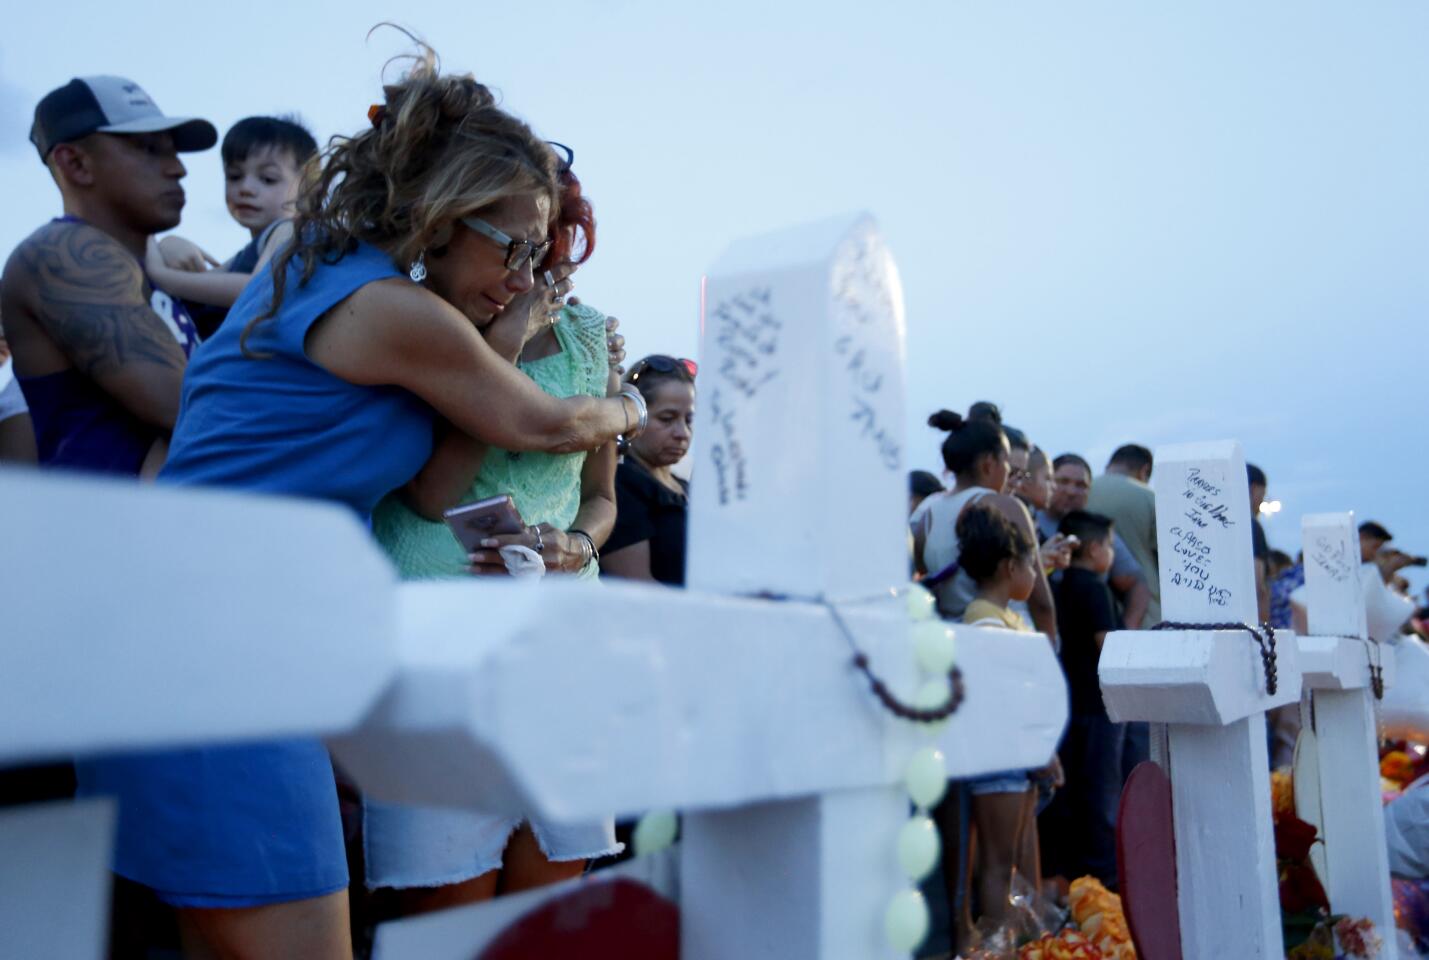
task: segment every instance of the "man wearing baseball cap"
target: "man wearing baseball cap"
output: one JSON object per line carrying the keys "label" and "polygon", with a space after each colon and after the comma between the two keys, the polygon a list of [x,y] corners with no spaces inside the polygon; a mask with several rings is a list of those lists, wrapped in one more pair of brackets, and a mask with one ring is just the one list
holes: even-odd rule
{"label": "man wearing baseball cap", "polygon": [[210,148],[218,134],[207,120],[165,116],[138,84],[116,76],[77,78],[44,96],[36,108],[30,138],[60,190],[64,215],[40,227],[15,249],[4,269],[1,305],[17,378],[32,413],[40,464],[137,476],[146,463],[157,469],[178,411],[182,374],[198,335],[182,304],[151,285],[142,268],[148,238],[178,225],[185,198],[180,182],[186,173],[177,153]]}
{"label": "man wearing baseball cap", "polygon": [[[60,190],[64,215],[36,229],[10,256],[0,280],[0,308],[18,382],[28,403],[40,465],[138,476],[146,463],[157,470],[178,412],[182,374],[198,335],[180,303],[149,284],[141,265],[150,236],[178,225],[185,197],[180,182],[186,172],[176,153],[211,148],[218,134],[207,120],[166,117],[137,84],[113,76],[76,79],[48,94],[37,106],[30,137]],[[0,778],[0,804],[64,797],[75,791],[75,772],[69,763],[7,770]],[[116,956],[140,952],[154,906],[116,881],[113,931]]]}

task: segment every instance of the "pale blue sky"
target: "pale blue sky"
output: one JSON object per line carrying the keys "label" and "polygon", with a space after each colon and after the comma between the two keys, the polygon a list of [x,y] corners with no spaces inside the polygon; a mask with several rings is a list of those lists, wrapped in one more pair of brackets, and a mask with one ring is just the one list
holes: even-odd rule
{"label": "pale blue sky", "polygon": [[[900,265],[908,310],[911,465],[937,468],[937,434],[920,424],[930,410],[989,397],[1052,453],[1077,449],[1099,465],[1115,445],[1239,437],[1287,509],[1267,526],[1274,544],[1294,551],[1300,513],[1350,508],[1386,523],[1408,550],[1429,551],[1429,514],[1422,505],[1429,435],[1421,423],[1429,279],[1423,266],[1429,167],[1429,8],[1418,2],[982,3],[657,3],[305,3],[276,8],[199,2],[128,5],[80,0],[60,8],[31,4],[8,10],[0,52],[0,174],[6,186],[0,245],[7,249],[58,207],[57,196],[25,139],[34,101],[75,74],[116,73],[138,80],[168,113],[206,115],[222,129],[248,113],[300,111],[322,139],[364,124],[383,60],[401,47],[395,34],[363,39],[372,23],[396,18],[434,43],[450,69],[475,71],[545,135],[570,144],[600,220],[600,252],[578,278],[581,295],[621,319],[633,351],[695,354],[698,276],[731,238],[860,208],[877,216]],[[224,211],[217,151],[191,156],[184,232],[225,257],[246,240]]]}

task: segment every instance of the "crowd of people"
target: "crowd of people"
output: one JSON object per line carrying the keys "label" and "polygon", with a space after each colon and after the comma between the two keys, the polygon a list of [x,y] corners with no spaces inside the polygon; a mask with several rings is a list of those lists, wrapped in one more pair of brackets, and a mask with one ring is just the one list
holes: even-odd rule
{"label": "crowd of people", "polygon": [[[1153,628],[1161,619],[1153,454],[1140,444],[1117,447],[1098,475],[1084,456],[1069,452],[1051,457],[1024,432],[1004,423],[997,405],[979,401],[964,416],[944,409],[930,416],[929,425],[949,434],[941,446],[947,484],[926,470],[910,473],[910,529],[915,577],[933,593],[943,618],[969,624],[1041,632],[1057,650],[1068,690],[1070,719],[1054,760],[1046,769],[1006,771],[953,785],[935,813],[944,839],[943,873],[954,949],[970,946],[1004,921],[1022,878],[1031,890],[1064,901],[1070,880],[1092,875],[1113,891],[1117,886],[1116,819],[1121,790],[1132,769],[1151,755],[1147,724],[1111,722],[1102,700],[1097,669],[1102,645],[1109,631]],[[1303,561],[1270,549],[1259,518],[1269,482],[1260,467],[1247,465],[1259,621],[1306,634]],[[1401,569],[1424,560],[1390,547],[1391,535],[1382,525],[1368,520],[1360,526],[1361,557],[1369,586],[1381,586],[1394,608],[1376,621],[1371,604],[1371,636],[1383,640],[1416,623]],[[1271,714],[1268,749],[1273,768],[1289,764],[1299,726],[1300,708],[1293,704]]]}
{"label": "crowd of people", "polygon": [[[615,319],[570,295],[577,272],[596,253],[596,218],[567,146],[542,139],[471,76],[444,74],[424,47],[360,128],[325,148],[294,118],[251,116],[226,131],[220,150],[227,209],[248,240],[224,261],[182,237],[184,153],[205,151],[219,141],[207,120],[164,116],[136,83],[116,77],[75,78],[36,106],[31,139],[59,189],[63,213],[21,242],[0,277],[0,460],[164,483],[212,485],[333,501],[361,516],[404,578],[558,574],[683,583],[688,482],[673,471],[690,450],[697,368],[691,360],[654,353],[629,367]],[[0,803],[76,794],[118,797],[113,955],[144,956],[168,931],[189,956],[351,957],[372,924],[556,882],[624,849],[613,820],[576,825],[362,801],[313,738],[94,759],[0,776]],[[1072,713],[1059,753],[1045,769],[1007,771],[955,785],[936,812],[946,841],[944,873],[960,940],[1003,913],[1016,875],[1040,886],[1089,874],[1115,888],[1114,818],[1124,776],[1150,753],[1145,725],[1110,722],[1097,683],[1097,658],[1107,632],[1153,626],[1160,618],[1152,453],[1139,444],[1119,447],[1099,474],[1075,452],[1051,457],[986,402],[963,414],[936,412],[948,485],[924,472],[909,480],[913,565],[947,620],[1043,633],[1059,651]],[[1255,549],[1264,620],[1291,626],[1304,566],[1270,550],[1257,524]],[[509,496],[522,523],[466,548],[443,521],[452,507]],[[1360,529],[1366,557],[1390,584],[1413,558],[1389,549],[1389,531],[1371,522]],[[1253,510],[1267,481],[1251,467]]]}
{"label": "crowd of people", "polygon": [[[224,261],[182,237],[184,155],[219,142],[209,121],[165,116],[136,82],[111,76],[76,78],[37,104],[30,138],[59,190],[63,211],[19,244],[0,279],[0,460],[171,484],[200,484],[327,500],[359,515],[404,578],[557,574],[683,583],[687,483],[672,471],[690,449],[697,368],[692,361],[654,353],[628,369],[617,320],[570,295],[575,274],[597,251],[596,213],[576,174],[572,149],[540,137],[471,76],[442,74],[433,51],[420,45],[402,79],[386,85],[365,126],[323,149],[294,117],[249,116],[227,131],[220,148],[227,208],[247,241]],[[101,758],[4,772],[0,804],[77,794],[118,798],[112,955],[141,957],[169,946],[192,956],[350,958],[374,923],[552,883],[622,851],[613,820],[574,825],[363,801],[314,738]],[[520,522],[463,545],[443,520],[451,508],[507,497]]]}
{"label": "crowd of people", "polygon": [[1021,431],[1004,424],[998,406],[981,401],[964,416],[945,410],[930,416],[929,425],[949,433],[941,448],[950,487],[925,472],[909,477],[915,501],[910,517],[915,573],[936,597],[939,613],[948,620],[1044,633],[1058,650],[1068,687],[1071,719],[1059,750],[1049,767],[1032,771],[1009,771],[955,785],[935,811],[946,844],[943,874],[957,941],[969,942],[979,926],[997,926],[1008,908],[1014,875],[1041,889],[1043,875],[1059,878],[1063,897],[1069,880],[1089,874],[1116,888],[1115,815],[1124,776],[1150,753],[1144,725],[1111,723],[1102,703],[1096,668],[1101,645],[1108,631],[1152,626],[1158,613],[1154,496],[1148,484],[1153,459],[1146,448],[1131,444],[1118,449],[1099,478],[1085,458],[1071,452],[1052,458]]}

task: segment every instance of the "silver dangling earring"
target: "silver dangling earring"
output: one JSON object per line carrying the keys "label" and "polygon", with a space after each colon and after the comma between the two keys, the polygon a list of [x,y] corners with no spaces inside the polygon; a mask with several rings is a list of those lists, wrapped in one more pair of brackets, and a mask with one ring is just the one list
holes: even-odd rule
{"label": "silver dangling earring", "polygon": [[409,277],[415,283],[420,284],[427,278],[427,269],[425,265],[425,249],[419,252],[417,259],[411,265],[409,269]]}

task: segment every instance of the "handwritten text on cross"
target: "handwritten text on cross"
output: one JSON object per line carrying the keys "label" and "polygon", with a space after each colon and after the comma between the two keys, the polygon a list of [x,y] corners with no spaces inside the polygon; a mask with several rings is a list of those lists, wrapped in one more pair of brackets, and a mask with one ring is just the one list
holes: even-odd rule
{"label": "handwritten text on cross", "polygon": [[739,438],[739,415],[742,407],[778,376],[777,360],[783,323],[775,316],[772,293],[768,286],[756,286],[719,301],[709,313],[710,334],[724,352],[724,357],[715,373],[715,382],[708,399],[711,426],[719,438],[711,450],[720,505],[725,505],[732,499],[745,500],[749,494],[747,457]]}
{"label": "handwritten text on cross", "polygon": [[880,391],[888,378],[880,365],[887,356],[884,350],[870,349],[869,338],[886,334],[882,319],[893,312],[893,297],[883,259],[886,255],[870,236],[857,241],[851,257],[840,260],[834,271],[832,291],[837,333],[833,348],[847,375],[850,391],[850,419],[859,427],[859,436],[871,440],[884,466],[891,471],[901,471],[901,443],[897,435],[898,425],[888,423],[881,409]]}
{"label": "handwritten text on cross", "polygon": [[1221,487],[1204,476],[1199,467],[1189,467],[1186,471],[1185,487],[1182,491],[1184,522],[1172,526],[1170,532],[1173,538],[1172,549],[1175,559],[1170,577],[1170,585],[1205,594],[1209,605],[1224,607],[1229,603],[1233,591],[1217,584],[1214,576],[1215,556],[1213,539],[1204,532],[1210,529],[1223,530],[1234,526]]}

